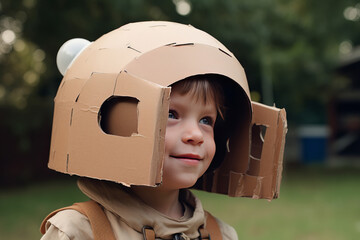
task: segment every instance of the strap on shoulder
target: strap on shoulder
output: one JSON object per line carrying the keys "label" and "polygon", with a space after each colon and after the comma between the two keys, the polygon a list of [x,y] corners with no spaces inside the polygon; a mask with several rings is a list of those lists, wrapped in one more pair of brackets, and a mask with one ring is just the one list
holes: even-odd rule
{"label": "strap on shoulder", "polygon": [[[94,236],[94,240],[116,240],[111,225],[104,212],[100,205],[91,199],[90,201],[84,202],[76,203],[71,206],[65,207],[54,211],[49,214],[42,222],[40,230],[43,235],[46,231],[45,226],[47,221],[53,216],[57,213],[61,211],[70,209],[75,210],[88,217]],[[209,212],[205,211],[206,223],[204,228],[199,228],[200,239],[222,240],[222,235],[218,224],[214,216],[212,216]],[[152,228],[144,227],[143,232],[144,239],[155,239],[155,234]]]}
{"label": "strap on shoulder", "polygon": [[40,231],[43,234],[45,234],[46,230],[46,224],[48,220],[59,212],[65,210],[71,210],[69,209],[75,210],[83,214],[84,215],[86,214],[83,212],[82,211],[78,206],[74,204],[74,205],[66,207],[61,208],[56,210],[52,212],[43,220],[41,224]]}
{"label": "strap on shoulder", "polygon": [[210,212],[205,211],[205,217],[206,219],[205,228],[200,228],[199,231],[200,235],[200,239],[218,240],[222,240],[222,235],[220,229],[220,227],[216,220],[214,216],[209,213]]}
{"label": "strap on shoulder", "polygon": [[47,216],[42,222],[40,230],[43,235],[46,231],[45,226],[47,221],[53,216],[57,213],[64,210],[72,209],[77,211],[86,216],[89,220],[94,236],[94,240],[116,240],[111,226],[109,221],[100,205],[91,199],[90,201],[76,203],[71,206],[62,208],[54,211]]}
{"label": "strap on shoulder", "polygon": [[155,240],[155,233],[152,227],[146,226],[145,225],[142,229],[143,237],[144,240]]}

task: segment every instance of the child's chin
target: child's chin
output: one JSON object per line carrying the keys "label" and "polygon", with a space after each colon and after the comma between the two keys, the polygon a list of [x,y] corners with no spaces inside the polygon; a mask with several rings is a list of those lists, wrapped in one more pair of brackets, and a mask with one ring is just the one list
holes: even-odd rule
{"label": "child's chin", "polygon": [[165,189],[174,189],[172,190],[181,189],[185,189],[190,188],[195,185],[196,181],[192,181],[188,179],[185,181],[178,181],[174,182],[171,184],[167,184],[164,182],[162,186]]}
{"label": "child's chin", "polygon": [[181,182],[181,185],[180,183],[178,189],[185,189],[193,187],[195,185],[196,181],[191,181],[188,180],[186,181]]}

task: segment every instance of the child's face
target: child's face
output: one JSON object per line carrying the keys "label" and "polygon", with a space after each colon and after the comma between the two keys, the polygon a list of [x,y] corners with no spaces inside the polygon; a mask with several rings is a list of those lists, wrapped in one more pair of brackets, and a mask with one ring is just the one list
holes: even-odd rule
{"label": "child's face", "polygon": [[217,115],[217,108],[213,99],[209,99],[206,104],[200,100],[196,101],[194,97],[190,94],[181,95],[174,86],[171,93],[169,112],[169,116],[167,124],[165,140],[165,160],[163,170],[163,182],[162,187],[166,189],[178,189],[190,187],[194,185],[198,178],[202,176],[209,166],[214,156],[216,147],[214,140],[214,126]]}

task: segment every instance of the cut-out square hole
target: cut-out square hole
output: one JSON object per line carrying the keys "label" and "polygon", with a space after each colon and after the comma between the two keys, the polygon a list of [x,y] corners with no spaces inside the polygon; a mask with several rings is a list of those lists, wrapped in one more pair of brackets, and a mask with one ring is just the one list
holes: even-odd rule
{"label": "cut-out square hole", "polygon": [[255,159],[256,160],[260,160],[261,158],[262,150],[266,132],[267,127],[263,125],[258,125],[254,124],[252,128],[251,147],[251,158]]}
{"label": "cut-out square hole", "polygon": [[262,125],[258,125],[254,124],[252,127],[251,132],[251,143],[249,165],[247,173],[248,174],[252,176],[257,176],[259,175],[260,167],[260,163],[263,147],[266,131],[266,126]]}
{"label": "cut-out square hole", "polygon": [[135,133],[136,135],[138,132],[138,111],[137,107],[139,100],[135,98],[131,97],[117,96],[112,96],[103,103],[100,109],[98,118],[100,127],[105,133],[120,136],[128,137]]}

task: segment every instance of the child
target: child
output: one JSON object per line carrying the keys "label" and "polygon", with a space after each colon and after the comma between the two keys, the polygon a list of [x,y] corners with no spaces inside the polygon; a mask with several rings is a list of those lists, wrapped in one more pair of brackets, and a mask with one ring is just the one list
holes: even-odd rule
{"label": "child", "polygon": [[[43,239],[156,239],[207,239],[209,230],[212,239],[237,239],[237,234],[232,227],[204,212],[200,202],[188,189],[192,187],[212,192],[223,193],[235,196],[261,196],[262,188],[256,185],[250,195],[249,190],[244,184],[244,180],[252,184],[253,177],[258,182],[264,179],[252,176],[247,180],[247,176],[248,162],[249,150],[249,136],[251,117],[251,106],[245,74],[236,59],[223,45],[207,34],[189,26],[166,22],[144,22],[127,25],[101,38],[87,47],[71,61],[55,99],[55,111],[49,167],[65,173],[83,176],[77,183],[81,191],[101,207],[101,213],[92,214],[97,207],[84,211],[75,206],[51,214],[42,225]],[[111,237],[103,237],[97,229],[106,229],[107,224]],[[160,107],[152,109],[148,102],[152,101]],[[165,99],[170,86],[171,90],[170,100]],[[128,150],[134,141],[137,148]],[[167,121],[161,118],[166,113]],[[150,122],[154,125],[143,125]]]}

